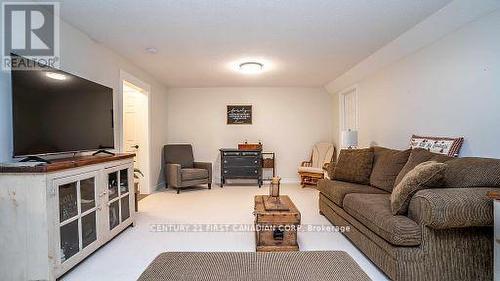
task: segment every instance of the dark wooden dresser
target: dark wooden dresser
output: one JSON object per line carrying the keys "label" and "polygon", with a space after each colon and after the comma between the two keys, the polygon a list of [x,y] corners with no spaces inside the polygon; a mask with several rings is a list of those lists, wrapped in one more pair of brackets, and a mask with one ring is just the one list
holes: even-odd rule
{"label": "dark wooden dresser", "polygon": [[260,188],[262,185],[262,150],[249,150],[227,149],[220,149],[221,157],[221,187],[226,183],[226,179],[255,179]]}

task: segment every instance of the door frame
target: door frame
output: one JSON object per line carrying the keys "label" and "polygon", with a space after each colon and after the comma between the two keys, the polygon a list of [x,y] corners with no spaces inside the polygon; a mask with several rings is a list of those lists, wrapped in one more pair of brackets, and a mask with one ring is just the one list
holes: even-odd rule
{"label": "door frame", "polygon": [[124,101],[125,97],[123,84],[126,82],[135,86],[143,90],[143,94],[147,96],[147,116],[148,120],[147,129],[147,136],[146,138],[148,143],[146,149],[146,157],[145,161],[146,171],[142,171],[144,174],[144,182],[145,188],[141,188],[140,191],[143,193],[150,194],[154,191],[151,184],[151,161],[152,157],[151,152],[151,107],[151,86],[147,83],[141,80],[135,76],[123,70],[120,70],[120,84],[119,86],[120,90],[119,107],[121,110],[119,117],[120,119],[121,129],[119,134],[120,136],[120,151],[123,152],[125,151],[124,143],[124,129],[125,131],[124,116],[125,111],[124,108]]}

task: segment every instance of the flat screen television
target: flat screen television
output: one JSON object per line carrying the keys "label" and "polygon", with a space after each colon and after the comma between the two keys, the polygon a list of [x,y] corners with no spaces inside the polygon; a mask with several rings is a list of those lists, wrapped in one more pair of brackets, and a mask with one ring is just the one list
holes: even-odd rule
{"label": "flat screen television", "polygon": [[18,157],[87,151],[114,148],[113,101],[113,89],[60,70],[48,67],[26,70],[23,66],[35,63],[25,58],[12,54],[12,58],[18,60],[11,70],[12,88],[13,144],[13,156]]}

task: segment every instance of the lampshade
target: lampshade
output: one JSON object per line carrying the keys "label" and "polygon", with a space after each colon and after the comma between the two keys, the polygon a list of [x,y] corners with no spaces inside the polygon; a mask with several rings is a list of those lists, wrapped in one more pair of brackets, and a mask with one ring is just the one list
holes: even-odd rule
{"label": "lampshade", "polygon": [[347,131],[342,131],[342,147],[347,147],[351,148],[352,147],[356,147],[358,144],[358,132],[355,130],[345,130]]}

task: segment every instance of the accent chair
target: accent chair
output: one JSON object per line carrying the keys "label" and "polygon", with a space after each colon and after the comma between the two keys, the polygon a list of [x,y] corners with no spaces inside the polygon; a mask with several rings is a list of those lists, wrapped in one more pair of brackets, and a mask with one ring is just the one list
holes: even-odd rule
{"label": "accent chair", "polygon": [[327,174],[328,167],[334,155],[335,149],[334,145],[330,143],[319,143],[314,146],[312,151],[310,160],[302,162],[302,163],[298,170],[301,180],[301,184],[303,187],[307,185],[312,185],[316,186],[319,180],[325,178],[325,174]]}
{"label": "accent chair", "polygon": [[177,193],[179,194],[181,189],[192,186],[204,184],[208,184],[208,189],[211,189],[212,177],[212,163],[206,162],[194,162],[193,151],[191,144],[170,144],[164,146],[164,165],[165,177],[167,188],[170,187],[177,189]]}

